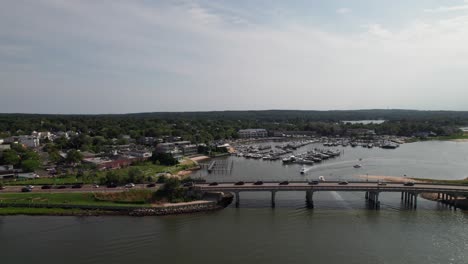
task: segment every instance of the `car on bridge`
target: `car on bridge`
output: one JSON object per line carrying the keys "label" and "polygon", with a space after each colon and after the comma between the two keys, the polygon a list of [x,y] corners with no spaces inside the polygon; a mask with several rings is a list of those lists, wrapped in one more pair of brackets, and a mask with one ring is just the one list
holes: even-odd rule
{"label": "car on bridge", "polygon": [[209,186],[216,186],[219,184],[216,182],[213,182],[209,183]]}
{"label": "car on bridge", "polygon": [[386,186],[387,185],[386,182],[380,181],[378,181],[377,185],[382,186]]}
{"label": "car on bridge", "polygon": [[58,189],[65,189],[68,187],[65,185],[61,185],[56,188]]}
{"label": "car on bridge", "polygon": [[31,192],[32,190],[32,188],[24,187],[21,189],[21,192]]}
{"label": "car on bridge", "polygon": [[113,183],[109,183],[109,185],[108,183],[106,187],[109,188],[116,188],[117,186],[117,184]]}
{"label": "car on bridge", "polygon": [[44,185],[40,188],[43,189],[50,189],[53,187],[50,185]]}
{"label": "car on bridge", "polygon": [[82,188],[84,186],[81,184],[74,184],[74,186],[73,184],[71,188],[76,189]]}
{"label": "car on bridge", "polygon": [[310,185],[318,185],[319,183],[319,181],[315,180],[307,183]]}
{"label": "car on bridge", "polygon": [[235,185],[242,185],[246,184],[242,181],[239,181],[234,184]]}
{"label": "car on bridge", "polygon": [[414,182],[406,182],[402,185],[407,186],[414,186]]}
{"label": "car on bridge", "polygon": [[348,182],[346,181],[342,181],[337,184],[341,185],[348,185]]}
{"label": "car on bridge", "polygon": [[256,185],[263,185],[263,181],[257,181],[253,184]]}
{"label": "car on bridge", "polygon": [[280,185],[287,185],[290,183],[287,181],[283,181],[278,184]]}
{"label": "car on bridge", "polygon": [[[154,183],[149,183],[151,184],[147,184],[146,187],[149,188],[156,187],[156,184]],[[185,187],[185,184],[184,185]]]}

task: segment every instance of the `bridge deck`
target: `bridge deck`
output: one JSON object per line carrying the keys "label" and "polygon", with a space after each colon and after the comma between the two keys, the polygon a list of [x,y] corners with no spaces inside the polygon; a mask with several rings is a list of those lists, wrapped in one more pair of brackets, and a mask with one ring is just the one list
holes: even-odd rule
{"label": "bridge deck", "polygon": [[385,185],[379,185],[375,182],[351,182],[346,185],[341,185],[337,182],[321,182],[316,185],[312,185],[306,182],[292,182],[287,185],[280,185],[279,182],[266,182],[261,185],[256,185],[252,182],[247,182],[242,185],[235,185],[235,183],[220,183],[215,186],[211,186],[208,184],[195,184],[196,187],[203,191],[218,191],[233,192],[256,191],[352,191],[375,192],[406,192],[421,193],[425,192],[442,193],[448,193],[462,195],[468,195],[468,186],[460,185],[432,184],[423,184],[417,183],[413,186],[405,186],[400,183],[388,183]]}

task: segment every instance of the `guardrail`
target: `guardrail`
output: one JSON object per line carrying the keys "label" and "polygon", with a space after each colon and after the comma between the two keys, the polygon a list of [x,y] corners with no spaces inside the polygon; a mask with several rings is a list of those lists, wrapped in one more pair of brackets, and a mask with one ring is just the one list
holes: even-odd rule
{"label": "guardrail", "polygon": [[365,191],[388,192],[416,192],[420,193],[424,192],[439,193],[447,193],[468,194],[468,187],[465,189],[437,188],[433,188],[409,186],[346,186],[342,185],[332,186],[309,185],[299,186],[279,185],[275,186],[242,185],[240,186],[195,186],[201,189],[199,190],[212,191],[229,191],[233,192],[244,191]]}

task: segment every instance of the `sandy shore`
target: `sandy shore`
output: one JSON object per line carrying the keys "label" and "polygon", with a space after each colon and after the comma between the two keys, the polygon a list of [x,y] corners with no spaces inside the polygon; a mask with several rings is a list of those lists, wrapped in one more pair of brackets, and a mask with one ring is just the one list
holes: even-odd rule
{"label": "sandy shore", "polygon": [[464,143],[468,142],[468,139],[455,139],[450,141],[457,142],[464,142]]}
{"label": "sandy shore", "polygon": [[410,181],[419,182],[410,178],[399,176],[392,176],[374,175],[359,175],[358,177],[361,179],[377,180],[381,180],[391,182],[404,183],[408,181]]}
{"label": "sandy shore", "polygon": [[193,157],[189,159],[193,161],[196,162],[197,162],[210,159],[210,157],[206,156],[196,156],[198,157]]}
{"label": "sandy shore", "polygon": [[168,208],[166,207],[183,206],[194,205],[209,204],[214,202],[212,201],[202,200],[198,200],[196,201],[188,202],[174,203],[170,203],[156,204],[151,207],[159,208],[157,207],[163,207]]}

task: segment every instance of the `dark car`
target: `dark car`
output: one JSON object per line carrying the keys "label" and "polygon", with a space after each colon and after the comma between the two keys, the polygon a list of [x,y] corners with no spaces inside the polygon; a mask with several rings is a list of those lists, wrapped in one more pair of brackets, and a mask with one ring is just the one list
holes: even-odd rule
{"label": "dark car", "polygon": [[339,182],[339,185],[346,185],[349,183],[346,181],[343,181]]}
{"label": "dark car", "polygon": [[117,186],[117,184],[113,183],[109,183],[111,184],[107,184],[107,188],[116,188]]}
{"label": "dark car", "polygon": [[242,181],[238,181],[240,182],[236,182],[235,185],[242,185],[246,184]]}
{"label": "dark car", "polygon": [[147,184],[146,187],[149,188],[155,187],[157,185],[154,183],[149,183],[151,184]]}
{"label": "dark car", "polygon": [[283,181],[278,184],[280,185],[287,185],[290,183],[287,181]]}
{"label": "dark car", "polygon": [[44,185],[40,188],[43,189],[50,189],[53,187],[50,185]]}
{"label": "dark car", "polygon": [[60,189],[65,189],[68,187],[65,185],[61,185],[56,188]]}
{"label": "dark car", "polygon": [[71,186],[73,187],[71,188],[75,189],[82,188],[82,185],[80,184],[76,184]]}
{"label": "dark car", "polygon": [[191,187],[195,184],[192,182],[186,182],[182,185],[185,187]]}
{"label": "dark car", "polygon": [[4,186],[0,186],[0,190],[4,190],[6,188]]}
{"label": "dark car", "polygon": [[209,183],[209,186],[216,186],[219,184],[216,182],[213,182]]}
{"label": "dark car", "polygon": [[30,192],[33,190],[31,188],[23,187],[21,190],[21,192]]}
{"label": "dark car", "polygon": [[253,184],[256,185],[263,185],[263,181],[257,181]]}
{"label": "dark car", "polygon": [[403,184],[405,185],[403,186],[414,186],[414,182],[407,182]]}
{"label": "dark car", "polygon": [[310,185],[318,185],[319,183],[319,181],[315,180],[308,183]]}

